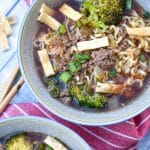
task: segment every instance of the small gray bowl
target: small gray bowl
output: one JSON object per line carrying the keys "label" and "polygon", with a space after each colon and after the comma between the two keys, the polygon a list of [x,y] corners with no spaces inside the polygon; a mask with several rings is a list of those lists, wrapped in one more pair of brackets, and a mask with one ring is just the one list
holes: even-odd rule
{"label": "small gray bowl", "polygon": [[87,150],[91,150],[91,149],[87,143],[78,135],[75,132],[68,128],[56,122],[45,119],[38,117],[13,117],[15,118],[7,119],[0,121],[0,137],[1,137],[13,134],[13,133],[26,132],[31,132],[44,133],[44,134],[52,136],[58,139],[67,145],[67,146],[73,150],[80,150],[78,149]]}
{"label": "small gray bowl", "polygon": [[[18,48],[19,50],[19,59],[21,71],[24,78],[31,90],[35,95],[40,102],[42,104],[49,110],[55,114],[66,120],[76,123],[84,125],[98,126],[101,125],[108,125],[121,122],[129,119],[137,115],[142,112],[150,106],[150,87],[144,90],[144,92],[137,97],[136,100],[133,101],[129,104],[123,107],[116,107],[112,102],[112,109],[108,111],[98,112],[87,112],[79,110],[76,109],[72,107],[66,106],[57,100],[53,99],[49,94],[43,83],[41,81],[36,68],[33,56],[33,37],[37,31],[39,27],[39,23],[36,20],[39,15],[39,10],[41,6],[42,3],[45,3],[52,7],[59,7],[63,3],[67,1],[68,2],[75,2],[75,0],[70,1],[68,0],[37,0],[30,9],[25,18],[22,27],[20,31],[19,44]],[[144,7],[148,10],[150,9],[150,4],[149,0],[138,0],[143,6]],[[81,1],[77,0],[76,1],[77,4],[81,3]]]}

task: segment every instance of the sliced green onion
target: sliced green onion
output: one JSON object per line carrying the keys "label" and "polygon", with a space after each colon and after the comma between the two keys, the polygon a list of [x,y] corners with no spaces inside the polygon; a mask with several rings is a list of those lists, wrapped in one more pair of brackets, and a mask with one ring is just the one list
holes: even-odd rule
{"label": "sliced green onion", "polygon": [[145,56],[142,54],[140,56],[140,60],[141,62],[145,62],[146,60]]}
{"label": "sliced green onion", "polygon": [[59,78],[62,82],[67,83],[68,83],[68,82],[72,77],[72,75],[68,72],[63,72],[60,76]]}
{"label": "sliced green onion", "polygon": [[132,8],[132,2],[133,4],[132,0],[126,0],[126,8],[127,10],[131,10]]}
{"label": "sliced green onion", "polygon": [[69,64],[69,68],[72,73],[77,73],[81,68],[81,64],[78,62],[74,61],[70,63]]}
{"label": "sliced green onion", "polygon": [[117,73],[116,69],[112,69],[114,70],[109,71],[109,76],[110,78],[114,78],[117,74]]}
{"label": "sliced green onion", "polygon": [[67,31],[66,26],[63,24],[62,24],[59,29],[59,33],[61,34],[65,34]]}
{"label": "sliced green onion", "polygon": [[88,54],[75,54],[74,56],[74,60],[77,61],[82,64],[83,63],[84,63],[91,58],[90,57]]}

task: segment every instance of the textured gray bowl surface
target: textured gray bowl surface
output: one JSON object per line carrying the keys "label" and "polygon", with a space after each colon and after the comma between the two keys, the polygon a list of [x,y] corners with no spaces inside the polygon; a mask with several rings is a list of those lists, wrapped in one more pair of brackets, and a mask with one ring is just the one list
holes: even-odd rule
{"label": "textured gray bowl surface", "polygon": [[[52,7],[58,7],[65,1],[63,0],[39,0],[35,2],[33,6],[30,10],[25,18],[22,28],[20,32],[19,43],[19,59],[21,71],[26,82],[32,91],[41,103],[48,109],[57,115],[69,121],[76,123],[87,125],[91,125],[95,126],[100,125],[108,125],[116,123],[121,122],[139,114],[140,113],[150,106],[150,88],[148,88],[133,101],[130,104],[123,107],[122,108],[111,105],[115,108],[110,109],[109,111],[96,113],[94,112],[86,112],[67,106],[52,98],[51,97],[47,91],[38,74],[33,57],[33,37],[37,31],[38,27],[39,29],[39,24],[36,20],[39,14],[39,10],[41,6],[42,3],[45,3]],[[140,0],[138,1],[145,7],[148,11],[150,7],[150,3],[149,0],[145,0],[141,2]],[[64,0],[70,2],[72,2],[68,0]]]}
{"label": "textured gray bowl surface", "polygon": [[10,135],[15,133],[24,132],[31,132],[44,133],[44,134],[52,136],[60,140],[65,143],[68,147],[74,150],[80,150],[78,149],[87,150],[91,150],[91,149],[87,143],[78,135],[75,132],[60,124],[50,120],[37,117],[16,117],[14,118],[8,119],[1,121],[0,122],[0,137],[7,136],[5,135]]}

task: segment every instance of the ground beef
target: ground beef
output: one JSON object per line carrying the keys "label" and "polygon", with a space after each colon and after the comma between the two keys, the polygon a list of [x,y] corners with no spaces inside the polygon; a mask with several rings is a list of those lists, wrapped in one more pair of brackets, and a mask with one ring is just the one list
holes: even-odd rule
{"label": "ground beef", "polygon": [[124,51],[130,47],[131,47],[131,46],[125,38],[124,40],[122,40],[119,44],[119,46],[120,50]]}
{"label": "ground beef", "polygon": [[58,72],[61,71],[66,71],[68,69],[68,65],[70,61],[71,63],[73,56],[72,46],[74,46],[78,43],[76,42],[83,41],[87,40],[87,37],[83,35],[82,36],[79,30],[80,29],[75,29],[77,30],[69,31],[68,35],[69,34],[70,34],[70,38],[69,36],[63,36],[63,43],[65,46],[64,54],[62,58],[61,56],[58,62],[57,68]]}
{"label": "ground beef", "polygon": [[72,98],[70,97],[64,97],[59,99],[66,105],[70,105],[72,101]]}
{"label": "ground beef", "polygon": [[93,51],[91,54],[91,59],[89,63],[88,62],[88,67],[95,66],[93,67],[98,66],[104,70],[108,70],[114,67],[116,59],[116,57],[114,51],[110,48],[102,48],[96,51]]}
{"label": "ground beef", "polygon": [[78,42],[87,40],[87,36],[86,35],[82,35],[79,29],[78,28],[72,31],[69,31],[68,36],[69,34],[68,38],[63,39],[64,45],[66,45],[67,48],[74,46],[78,43]]}
{"label": "ground beef", "polygon": [[68,47],[66,48],[73,46],[74,46],[78,43],[76,42],[83,41],[87,40],[87,36],[81,33],[80,29],[78,28],[76,28],[76,23],[69,19],[67,21],[66,19],[67,25],[67,35],[65,39],[63,37],[64,44]]}
{"label": "ground beef", "polygon": [[72,55],[68,52],[69,53],[65,53],[63,57],[59,59],[58,64],[59,67],[57,68],[59,68],[58,71],[66,71],[68,68],[68,64],[72,59]]}
{"label": "ground beef", "polygon": [[63,90],[62,92],[61,90],[60,97],[63,98],[64,97],[68,97],[69,96],[69,92],[67,90]]}

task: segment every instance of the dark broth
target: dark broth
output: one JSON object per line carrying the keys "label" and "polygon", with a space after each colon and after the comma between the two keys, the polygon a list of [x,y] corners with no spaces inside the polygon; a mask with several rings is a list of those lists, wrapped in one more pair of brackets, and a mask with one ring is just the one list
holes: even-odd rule
{"label": "dark broth", "polygon": [[[108,97],[112,100],[108,101],[108,105],[103,109],[101,109],[101,111],[105,111],[113,109],[116,109],[126,104],[129,104],[131,101],[132,100],[135,100],[136,97],[143,93],[145,89],[149,86],[150,78],[149,73],[148,76],[144,82],[144,85],[142,89],[139,89],[135,87],[138,85],[133,85],[133,86],[130,92],[130,98],[123,95],[114,96],[110,95]],[[33,52],[34,54],[34,58],[36,67],[41,80],[42,80],[43,84],[45,80],[45,76],[37,53],[38,49],[34,48]],[[93,111],[95,112],[99,112],[100,110],[95,108],[81,107],[76,99],[73,99],[72,103],[71,104],[74,108],[79,109],[85,111],[89,111],[89,112]],[[143,9],[135,2],[133,2],[133,10],[135,10],[141,15],[142,15]],[[44,32],[46,33],[48,28],[47,27],[46,25],[40,25],[40,26],[35,37],[36,37],[40,34],[38,33]],[[78,9],[80,8],[81,4],[73,1],[69,1],[68,4],[73,7],[73,8]],[[56,13],[55,16],[58,20],[62,22],[64,20],[63,16]],[[57,77],[59,84],[60,82],[61,87],[66,88],[62,82],[61,83]],[[129,15],[131,12],[132,11],[127,11],[129,12],[125,12]],[[150,55],[147,56],[150,57]],[[46,83],[45,86],[46,88]],[[132,99],[130,100],[128,99]]]}

